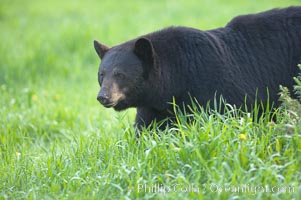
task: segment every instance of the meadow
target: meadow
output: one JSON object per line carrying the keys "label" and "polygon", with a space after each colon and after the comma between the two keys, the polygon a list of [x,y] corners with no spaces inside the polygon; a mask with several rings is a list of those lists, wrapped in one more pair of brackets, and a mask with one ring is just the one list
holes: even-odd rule
{"label": "meadow", "polygon": [[100,106],[96,99],[99,88],[97,76],[99,61],[93,47],[93,40],[96,39],[111,46],[149,32],[173,25],[189,26],[205,30],[223,26],[231,19],[237,15],[257,12],[277,7],[286,7],[292,5],[301,5],[300,0],[200,0],[181,0],[177,1],[165,0],[127,0],[123,1],[103,0],[72,1],[0,0],[0,199],[301,199],[301,127],[300,118],[294,108],[301,109],[288,96],[284,96],[285,106],[275,114],[279,120],[275,123],[266,116],[254,121],[250,115],[225,104],[226,111],[223,115],[214,110],[195,105],[194,123],[187,123],[185,113],[179,113],[174,128],[163,131],[145,129],[138,141],[133,126],[135,109],[119,112]]}

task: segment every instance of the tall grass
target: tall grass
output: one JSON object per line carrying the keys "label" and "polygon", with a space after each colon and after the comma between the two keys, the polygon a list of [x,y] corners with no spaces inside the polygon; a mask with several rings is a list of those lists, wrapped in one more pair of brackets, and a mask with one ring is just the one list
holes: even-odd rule
{"label": "tall grass", "polygon": [[[168,1],[72,1],[2,0],[0,4],[0,189],[0,199],[244,199],[299,199],[301,195],[300,184],[301,178],[300,159],[301,142],[299,112],[295,111],[300,105],[290,98],[287,92],[282,92],[284,105],[276,114],[278,119],[276,123],[264,117],[255,122],[251,114],[225,104],[218,104],[211,110],[205,106],[194,105],[190,108],[191,114],[178,112],[176,123],[170,128],[163,131],[156,128],[143,130],[141,139],[137,139],[132,125],[135,113],[133,109],[119,113],[99,106],[96,100],[96,95],[99,88],[97,84],[97,70],[99,62],[92,45],[93,38],[110,45],[171,25],[182,25],[205,29],[222,26],[233,17],[239,14],[262,11],[269,8],[300,4],[299,0],[275,1],[243,1],[233,0],[198,1],[194,0]],[[222,115],[219,109],[225,110]]]}

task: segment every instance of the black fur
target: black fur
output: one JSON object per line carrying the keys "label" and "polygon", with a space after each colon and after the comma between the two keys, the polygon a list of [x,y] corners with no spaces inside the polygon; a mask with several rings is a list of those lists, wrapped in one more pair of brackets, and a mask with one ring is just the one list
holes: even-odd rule
{"label": "black fur", "polygon": [[[122,87],[128,85],[126,97],[132,100],[127,100],[127,104],[121,110],[130,107],[137,107],[136,125],[140,127],[147,126],[155,120],[159,121],[173,115],[170,103],[174,97],[178,104],[191,104],[191,97],[195,97],[201,105],[204,105],[215,96],[223,95],[227,102],[239,106],[243,104],[247,95],[247,105],[251,110],[257,90],[257,100],[267,102],[267,87],[269,91],[269,98],[277,107],[278,101],[279,84],[292,89],[293,83],[293,78],[298,72],[297,64],[301,62],[301,7],[291,7],[284,9],[276,9],[257,14],[240,16],[235,18],[223,28],[205,31],[184,27],[170,27],[157,32],[151,33],[116,46],[110,49],[104,55],[100,69],[105,68],[113,70],[114,66],[125,69],[130,65],[126,63],[135,63],[135,67],[131,69],[130,76]],[[127,58],[127,54],[136,55]],[[115,56],[107,56],[108,53]],[[137,72],[132,71],[137,68]]]}

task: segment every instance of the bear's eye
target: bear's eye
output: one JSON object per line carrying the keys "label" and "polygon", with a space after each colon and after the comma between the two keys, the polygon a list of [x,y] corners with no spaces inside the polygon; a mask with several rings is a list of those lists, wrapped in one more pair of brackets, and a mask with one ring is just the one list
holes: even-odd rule
{"label": "bear's eye", "polygon": [[114,76],[119,79],[124,79],[125,78],[125,74],[121,72],[117,71],[115,73],[114,71]]}

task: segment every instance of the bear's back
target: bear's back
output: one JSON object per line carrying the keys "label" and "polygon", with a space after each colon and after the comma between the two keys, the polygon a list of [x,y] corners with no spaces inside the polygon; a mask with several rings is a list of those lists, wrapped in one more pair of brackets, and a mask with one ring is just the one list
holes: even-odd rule
{"label": "bear's back", "polygon": [[255,29],[255,30],[266,29],[275,30],[279,30],[287,27],[284,27],[288,25],[293,25],[297,26],[296,30],[298,26],[300,32],[301,23],[301,8],[300,6],[296,6],[294,7],[290,7],[283,9],[275,9],[255,14],[243,15],[234,18],[225,26],[236,30],[241,30],[245,28],[246,28],[251,31]]}

